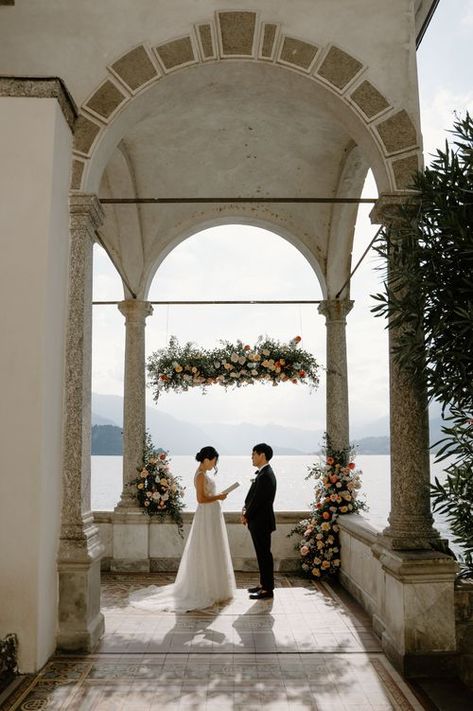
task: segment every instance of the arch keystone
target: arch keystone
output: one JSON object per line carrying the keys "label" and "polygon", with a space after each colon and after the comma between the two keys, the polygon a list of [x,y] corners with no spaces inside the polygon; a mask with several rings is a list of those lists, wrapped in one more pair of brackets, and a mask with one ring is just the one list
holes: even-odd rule
{"label": "arch keystone", "polygon": [[238,57],[253,56],[254,52],[254,47],[256,24],[256,12],[241,11],[235,12],[231,11],[217,12],[222,56],[229,57],[233,56]]}
{"label": "arch keystone", "polygon": [[419,157],[418,153],[392,161],[392,170],[394,175],[396,186],[398,190],[404,190],[412,188],[412,183],[414,175],[419,169]]}
{"label": "arch keystone", "polygon": [[102,126],[88,118],[84,115],[80,114],[76,123],[74,135],[74,150],[87,156],[89,155],[93,144],[97,136],[101,130]]}
{"label": "arch keystone", "polygon": [[269,23],[263,23],[261,34],[259,57],[266,60],[273,60],[275,55],[276,43],[279,27],[277,24]]}
{"label": "arch keystone", "polygon": [[128,98],[110,79],[106,79],[99,87],[87,102],[85,103],[84,108],[85,108],[107,122],[114,113]]}
{"label": "arch keystone", "polygon": [[289,65],[308,72],[311,68],[319,50],[319,47],[311,43],[289,36],[285,36],[279,54],[278,62]]}
{"label": "arch keystone", "polygon": [[160,45],[155,48],[156,53],[164,68],[168,71],[197,62],[191,37],[188,35]]}
{"label": "arch keystone", "polygon": [[71,190],[80,190],[82,181],[82,178],[85,166],[85,163],[81,160],[74,158],[72,163],[71,186]]}
{"label": "arch keystone", "polygon": [[208,61],[213,59],[217,59],[217,52],[214,40],[214,33],[212,25],[209,23],[205,23],[196,25],[196,34],[200,49],[203,61]]}
{"label": "arch keystone", "polygon": [[335,46],[332,46],[329,50],[317,71],[317,75],[325,80],[340,91],[343,91],[348,84],[353,80],[355,76],[361,72],[363,65],[359,60]]}
{"label": "arch keystone", "polygon": [[368,80],[364,80],[353,92],[350,96],[350,98],[358,107],[366,117],[368,119],[372,119],[390,106],[388,101]]}
{"label": "arch keystone", "polygon": [[403,151],[413,147],[417,144],[417,132],[415,127],[407,112],[403,109],[379,123],[375,127],[388,154]]}
{"label": "arch keystone", "polygon": [[156,67],[153,63],[144,45],[140,45],[121,57],[108,68],[134,93],[154,79],[159,77],[159,73]]}

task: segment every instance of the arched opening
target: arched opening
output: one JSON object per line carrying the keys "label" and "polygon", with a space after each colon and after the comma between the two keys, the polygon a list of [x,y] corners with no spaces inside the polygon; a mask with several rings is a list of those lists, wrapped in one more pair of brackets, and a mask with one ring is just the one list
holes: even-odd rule
{"label": "arched opening", "polygon": [[[305,510],[311,501],[311,484],[305,481],[306,468],[313,460],[313,453],[319,448],[325,425],[325,379],[322,372],[320,388],[316,393],[301,385],[284,384],[277,388],[261,384],[226,392],[222,388],[212,387],[204,396],[197,387],[184,394],[165,393],[156,405],[152,400],[152,393],[148,391],[146,421],[155,444],[170,451],[174,470],[185,478],[187,510],[192,511],[196,504],[192,483],[195,466],[194,455],[205,443],[212,443],[223,454],[221,470],[222,485],[230,477],[241,479],[243,487],[224,503],[224,510],[238,511],[252,471],[248,453],[257,441],[273,442],[282,482],[275,504],[278,510]],[[196,231],[174,247],[163,260],[155,273],[148,292],[149,302],[185,301],[317,301],[323,298],[323,290],[312,265],[289,241],[266,229],[248,225],[229,224]],[[171,334],[183,342],[190,340],[202,347],[214,347],[220,340],[254,342],[259,336],[267,335],[286,342],[298,334],[303,338],[302,345],[324,364],[325,356],[325,325],[317,310],[317,304],[255,304],[240,305],[154,305],[154,314],[147,319],[146,348],[147,354],[168,344]],[[123,319],[115,308],[97,306],[96,324],[101,326],[94,331],[93,410],[96,424],[103,422],[104,436],[111,422],[121,427],[123,384]],[[92,474],[93,508],[114,509],[121,492],[121,458],[109,452],[107,457],[92,456]],[[112,277],[109,262],[101,256],[96,263],[96,295],[105,300],[119,297],[118,281]],[[108,484],[106,501],[97,486],[106,476]]]}

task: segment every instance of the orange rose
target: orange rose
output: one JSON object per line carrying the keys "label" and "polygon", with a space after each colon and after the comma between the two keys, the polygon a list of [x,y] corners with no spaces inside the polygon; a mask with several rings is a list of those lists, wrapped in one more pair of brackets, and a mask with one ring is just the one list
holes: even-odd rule
{"label": "orange rose", "polygon": [[251,350],[250,344],[249,346],[248,344],[244,346],[244,350],[247,351]]}
{"label": "orange rose", "polygon": [[322,518],[324,518],[325,520],[329,520],[331,517],[329,512],[325,511],[324,513],[323,511]]}
{"label": "orange rose", "polygon": [[334,463],[334,459],[331,457],[327,457],[326,463],[329,465],[333,465]]}
{"label": "orange rose", "polygon": [[355,469],[355,463],[353,462],[351,462],[348,466],[349,469],[351,470]]}
{"label": "orange rose", "polygon": [[303,339],[299,336],[295,336],[293,340],[296,344],[298,343]]}
{"label": "orange rose", "polygon": [[305,377],[305,372],[304,370],[300,370],[299,372],[299,376],[302,378]]}

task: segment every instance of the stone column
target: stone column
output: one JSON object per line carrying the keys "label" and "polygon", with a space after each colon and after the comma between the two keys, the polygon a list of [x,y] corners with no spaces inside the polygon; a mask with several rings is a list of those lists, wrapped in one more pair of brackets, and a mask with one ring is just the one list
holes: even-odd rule
{"label": "stone column", "polygon": [[326,431],[332,447],[337,450],[346,449],[349,445],[349,414],[346,339],[346,317],[353,306],[353,301],[346,299],[344,300],[326,300],[321,302],[318,311],[326,317],[327,336],[326,343],[327,377],[326,392]]}
{"label": "stone column", "polygon": [[[402,332],[401,328],[389,328],[390,421],[391,459],[391,511],[389,517],[389,525],[383,532],[387,545],[394,549],[429,549],[433,541],[438,540],[439,534],[433,527],[430,498],[430,472],[428,404],[425,388],[417,382],[412,381],[394,359],[393,353]],[[378,201],[371,215],[373,222],[384,223],[390,227],[395,227],[398,206],[404,196],[382,196]],[[388,274],[396,265],[401,255],[402,243],[393,229],[391,237],[391,244],[388,257]]]}
{"label": "stone column", "polygon": [[121,302],[118,306],[119,310],[125,317],[126,338],[125,357],[124,392],[123,435],[123,491],[117,509],[136,508],[136,500],[127,484],[137,475],[137,466],[141,465],[146,427],[145,411],[146,407],[145,354],[145,333],[146,317],[152,314],[153,310],[152,306],[149,302],[132,299],[128,299]]}
{"label": "stone column", "polygon": [[100,611],[100,560],[103,550],[91,511],[90,494],[91,404],[92,269],[92,252],[96,229],[103,221],[103,212],[96,195],[78,194],[70,197],[71,238],[68,322],[66,337],[66,385],[64,431],[64,473],[62,519],[58,561],[59,579],[59,613],[58,648],[91,651],[104,629],[104,618]]}

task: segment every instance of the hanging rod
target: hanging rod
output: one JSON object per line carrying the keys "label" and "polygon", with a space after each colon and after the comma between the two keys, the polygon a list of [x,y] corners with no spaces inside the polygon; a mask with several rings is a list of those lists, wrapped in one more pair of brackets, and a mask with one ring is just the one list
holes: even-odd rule
{"label": "hanging rod", "polygon": [[[149,301],[147,302],[153,305],[227,305],[278,304],[290,304],[295,305],[314,304],[318,304],[322,303],[321,300],[238,300],[234,301],[226,300],[217,300],[215,301]],[[121,301],[93,301],[92,305],[118,305]]]}
{"label": "hanging rod", "polygon": [[316,204],[373,204],[377,202],[377,198],[313,197],[282,197],[278,198],[274,197],[235,197],[183,198],[99,198],[102,205],[111,204],[184,204],[235,203],[273,203]]}

